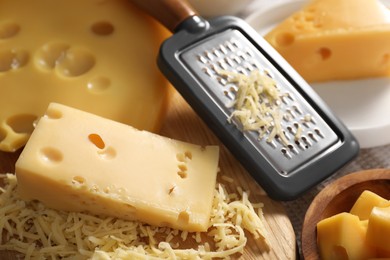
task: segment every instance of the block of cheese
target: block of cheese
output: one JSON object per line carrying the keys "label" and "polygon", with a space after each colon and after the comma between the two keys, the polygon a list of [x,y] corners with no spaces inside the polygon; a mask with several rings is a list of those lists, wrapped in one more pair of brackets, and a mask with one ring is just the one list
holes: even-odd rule
{"label": "block of cheese", "polygon": [[20,196],[24,199],[42,201],[45,205],[54,209],[79,212],[83,211],[131,220],[135,219],[158,226],[167,226],[190,231],[204,231],[208,229],[218,168],[219,150],[218,146],[201,146],[178,141],[147,132],[138,130],[130,126],[57,103],[51,103],[45,115],[41,118],[16,163],[16,173]]}
{"label": "block of cheese", "polygon": [[375,248],[371,247],[366,241],[367,221],[360,221],[358,217],[349,213],[343,212],[325,219],[317,223],[317,239],[320,255],[322,260],[364,260],[372,257],[376,257],[376,253]]}
{"label": "block of cheese", "polygon": [[[388,207],[374,207],[369,217],[369,223],[367,229],[367,240],[369,244],[373,245],[377,248],[383,252],[387,251],[389,254],[390,252],[390,206]],[[390,258],[390,253],[389,255],[386,256]]]}
{"label": "block of cheese", "polygon": [[372,191],[366,190],[361,193],[361,194],[355,202],[350,211],[351,214],[358,216],[360,220],[367,220],[369,217],[373,208],[376,207],[383,207],[390,206],[390,201],[387,200]]}
{"label": "block of cheese", "polygon": [[370,77],[390,76],[390,10],[378,0],[312,0],[300,10],[294,13],[279,24],[264,37],[308,82],[317,82],[321,81],[355,79]]}
{"label": "block of cheese", "polygon": [[168,36],[167,32],[150,18],[134,8],[129,0],[69,0],[63,1],[41,0],[30,1],[26,0],[2,0],[0,6],[0,151],[14,151],[24,145],[33,129],[33,122],[43,115],[50,101],[64,104],[149,131],[158,131],[165,112],[169,94],[168,84],[158,70],[155,60],[161,42]]}

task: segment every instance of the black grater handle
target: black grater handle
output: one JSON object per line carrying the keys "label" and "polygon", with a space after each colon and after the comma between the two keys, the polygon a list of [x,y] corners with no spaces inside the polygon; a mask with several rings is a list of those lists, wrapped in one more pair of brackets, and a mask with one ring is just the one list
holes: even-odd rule
{"label": "black grater handle", "polygon": [[184,21],[191,17],[199,15],[197,13],[186,0],[132,0],[133,3],[141,9],[156,19],[168,29],[172,32],[175,32],[177,27]]}

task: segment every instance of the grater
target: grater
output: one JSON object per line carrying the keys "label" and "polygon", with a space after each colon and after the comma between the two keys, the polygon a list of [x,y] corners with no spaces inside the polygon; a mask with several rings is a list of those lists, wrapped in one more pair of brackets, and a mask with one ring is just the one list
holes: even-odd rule
{"label": "grater", "polygon": [[[355,138],[313,90],[291,66],[254,30],[244,21],[234,16],[222,16],[207,20],[201,17],[184,1],[168,0],[147,1],[133,0],[138,6],[147,11],[172,31],[173,35],[162,44],[157,60],[160,69],[172,84],[215,134],[267,193],[272,198],[278,200],[292,200],[334,173],[354,158],[355,158],[360,148]],[[219,72],[226,71],[248,75],[255,69],[274,81],[281,95],[278,108],[283,116],[281,120],[282,132],[285,138],[278,136],[269,141],[266,136],[270,134],[269,128],[265,132],[265,137],[259,138],[257,131],[244,131],[237,120],[229,120],[234,110],[231,105],[237,96],[238,87]],[[298,128],[301,134],[297,137]]]}

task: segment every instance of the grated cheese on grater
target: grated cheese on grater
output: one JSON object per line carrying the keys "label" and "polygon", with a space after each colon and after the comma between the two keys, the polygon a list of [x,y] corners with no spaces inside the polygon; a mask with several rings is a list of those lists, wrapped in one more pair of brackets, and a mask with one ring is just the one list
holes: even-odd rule
{"label": "grated cheese on grater", "polygon": [[[219,182],[215,190],[210,228],[206,233],[191,233],[164,227],[155,227],[135,221],[129,221],[108,217],[102,217],[81,213],[70,213],[53,210],[36,201],[26,202],[20,199],[17,194],[17,183],[16,176],[12,174],[0,174],[0,182],[6,183],[4,187],[0,187],[0,244],[0,250],[12,250],[24,254],[26,259],[105,259],[202,259],[227,258],[238,253],[242,253],[247,241],[244,229],[251,233],[254,237],[267,245],[266,233],[261,203],[253,204],[248,200],[248,193],[239,188],[237,193],[228,193],[226,187]],[[184,246],[191,242],[198,246],[192,247]]]}
{"label": "grated cheese on grater", "polygon": [[281,98],[283,95],[277,87],[275,80],[263,71],[253,70],[249,75],[227,71],[219,71],[219,74],[227,79],[229,83],[237,84],[237,89],[234,101],[229,106],[234,108],[234,110],[228,119],[231,124],[232,118],[236,118],[241,125],[243,131],[258,131],[260,140],[268,133],[267,142],[271,142],[277,135],[281,140],[282,144],[286,146],[289,142],[283,131],[281,123],[284,115],[280,108]]}

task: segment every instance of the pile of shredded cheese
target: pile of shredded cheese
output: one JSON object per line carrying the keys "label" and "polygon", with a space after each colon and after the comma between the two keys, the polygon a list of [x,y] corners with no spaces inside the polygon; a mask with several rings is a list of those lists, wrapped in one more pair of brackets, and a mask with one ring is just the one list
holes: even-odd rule
{"label": "pile of shredded cheese", "polygon": [[254,204],[248,200],[248,193],[239,188],[234,193],[228,193],[224,185],[218,184],[215,190],[210,227],[207,232],[202,233],[198,232],[191,233],[164,227],[155,227],[135,221],[129,221],[108,217],[103,217],[80,213],[72,213],[53,210],[36,201],[27,202],[20,199],[17,194],[17,183],[16,176],[12,174],[0,174],[0,183],[4,182],[5,186],[0,188],[0,250],[10,250],[19,252],[25,255],[25,259],[186,259],[202,259],[227,258],[238,253],[242,253],[247,241],[244,230],[249,232],[256,238],[267,244],[265,228],[263,222],[262,203]]}
{"label": "pile of shredded cheese", "polygon": [[236,118],[242,126],[243,131],[257,131],[259,134],[259,139],[262,139],[268,133],[267,142],[271,142],[277,135],[285,146],[289,143],[284,133],[281,125],[283,114],[280,108],[281,99],[282,95],[277,87],[275,80],[262,71],[254,70],[248,75],[225,71],[220,71],[219,74],[224,77],[227,78],[228,82],[237,85],[238,88],[234,102],[228,105],[235,108],[228,120],[231,122],[232,118]]}

